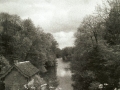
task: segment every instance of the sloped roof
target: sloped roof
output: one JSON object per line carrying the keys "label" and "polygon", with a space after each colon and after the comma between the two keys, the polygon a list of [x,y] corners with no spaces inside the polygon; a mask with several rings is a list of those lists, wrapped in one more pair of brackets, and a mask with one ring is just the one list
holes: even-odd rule
{"label": "sloped roof", "polygon": [[38,69],[34,66],[28,61],[24,61],[26,62],[21,62],[17,63],[10,68],[9,68],[7,72],[3,74],[0,78],[2,78],[6,76],[9,72],[11,72],[12,69],[15,68],[24,76],[26,77],[30,77],[34,75],[39,72],[39,69]]}
{"label": "sloped roof", "polygon": [[34,66],[28,61],[24,61],[26,62],[20,62],[14,65],[21,71],[21,72],[28,76],[32,76],[39,72],[39,69],[38,69]]}

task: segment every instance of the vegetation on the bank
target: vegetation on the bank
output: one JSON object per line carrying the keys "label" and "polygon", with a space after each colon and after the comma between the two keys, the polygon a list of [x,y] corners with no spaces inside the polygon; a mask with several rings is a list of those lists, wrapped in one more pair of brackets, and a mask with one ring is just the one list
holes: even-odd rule
{"label": "vegetation on the bank", "polygon": [[62,49],[61,52],[61,56],[64,61],[71,61],[73,56],[74,51],[74,47],[66,47]]}
{"label": "vegetation on the bank", "polygon": [[[47,66],[54,66],[55,64],[55,58],[57,57],[61,57],[66,61],[71,61],[71,70],[73,74],[71,79],[75,82],[72,85],[74,89],[75,90],[98,90],[100,84],[104,84],[102,88],[106,88],[106,90],[112,90],[115,88],[120,88],[119,82],[120,74],[120,20],[120,4],[119,0],[107,0],[107,3],[104,3],[104,8],[98,7],[96,9],[97,11],[92,15],[86,16],[83,20],[75,34],[76,39],[75,42],[75,47],[67,47],[61,50],[57,47],[57,43],[53,37],[50,33],[45,33],[40,27],[36,27],[30,19],[28,19],[22,20],[19,16],[15,15],[11,15],[7,13],[0,13],[0,69],[6,65],[12,65],[14,62],[14,60],[23,61],[29,61],[38,68],[41,68],[42,65],[46,65],[46,69],[47,68],[49,68]],[[52,86],[56,86],[58,85],[57,80],[55,76],[57,71],[53,70],[54,76],[51,72],[51,74],[47,76],[48,72],[43,76],[47,75],[46,81],[50,82],[48,81],[54,81]],[[4,60],[1,58],[4,57]]]}
{"label": "vegetation on the bank", "polygon": [[97,15],[90,15],[85,17],[79,27],[76,34],[75,35],[76,38],[75,43],[74,54],[73,59],[71,63],[71,69],[73,74],[72,79],[74,82],[73,84],[74,90],[98,90],[100,84],[103,84],[103,88],[107,88],[108,90],[112,90],[116,87],[117,89],[120,85],[119,86],[120,70],[120,26],[120,2],[116,0],[108,0],[104,8],[97,7]]}
{"label": "vegetation on the bank", "polygon": [[[35,66],[39,69],[44,71],[40,71],[45,73],[40,73],[42,78],[44,78],[47,83],[50,84],[49,86],[57,87],[58,83],[56,75],[56,60],[55,61],[59,48],[58,50],[58,45],[52,34],[44,32],[41,27],[36,27],[32,21],[31,19],[27,19],[23,20],[17,15],[11,15],[7,13],[0,13],[0,75],[4,73],[10,66],[14,64],[14,61],[18,60],[18,62],[25,61],[29,61]],[[48,72],[43,72],[45,71],[43,67],[46,67],[47,71]],[[49,68],[52,68],[50,71]],[[51,67],[51,66],[55,66],[55,67]]]}
{"label": "vegetation on the bank", "polygon": [[[22,20],[19,16],[15,15],[11,15],[7,13],[0,13],[0,53],[1,57],[5,57],[11,65],[14,63],[14,60],[23,61],[29,61],[38,68],[39,68],[47,63],[47,65],[52,66],[54,65],[56,56],[57,43],[51,33],[45,33],[40,27],[36,27],[33,23],[31,19],[28,19]],[[0,59],[1,68],[5,63]]]}

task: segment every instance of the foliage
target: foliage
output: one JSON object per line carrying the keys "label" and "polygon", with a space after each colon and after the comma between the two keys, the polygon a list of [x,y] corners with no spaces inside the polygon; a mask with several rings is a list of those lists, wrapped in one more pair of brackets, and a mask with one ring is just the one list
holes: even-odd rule
{"label": "foliage", "polygon": [[61,55],[64,61],[71,61],[72,59],[72,58],[74,51],[74,47],[66,47],[61,50]]}
{"label": "foliage", "polygon": [[[116,4],[116,1],[112,1],[108,0],[108,5],[110,5],[110,7],[103,10],[101,10],[101,14],[99,11],[97,16],[90,15],[84,18],[78,29],[76,35],[75,33],[76,38],[74,52],[73,59],[71,65],[71,69],[73,74],[72,78],[74,82],[73,84],[74,90],[89,90],[87,89],[93,90],[97,90],[100,83],[101,84],[107,83],[109,88],[109,90],[111,90],[116,87],[118,87],[119,79],[119,68],[120,60],[119,62],[120,56],[120,48],[119,50],[120,42],[120,36],[119,29],[120,25],[119,16],[120,7],[116,6],[118,5],[118,1]],[[105,13],[107,10],[108,8],[109,10],[109,11],[106,15]],[[103,15],[102,17],[100,16]]]}
{"label": "foliage", "polygon": [[14,62],[14,60],[23,61],[29,60],[33,64],[37,67],[39,68],[40,66],[45,64],[45,63],[49,61],[51,66],[54,65],[57,45],[57,43],[53,37],[52,34],[43,32],[43,31],[40,27],[36,27],[31,20],[32,19],[28,19],[22,20],[19,16],[15,15],[11,15],[7,13],[0,13],[0,43],[1,41],[0,46],[1,47],[0,50],[1,51],[0,54],[2,55],[8,60],[10,64],[13,64]]}
{"label": "foliage", "polygon": [[62,56],[62,52],[61,49],[57,48],[56,51],[56,57],[59,58]]}

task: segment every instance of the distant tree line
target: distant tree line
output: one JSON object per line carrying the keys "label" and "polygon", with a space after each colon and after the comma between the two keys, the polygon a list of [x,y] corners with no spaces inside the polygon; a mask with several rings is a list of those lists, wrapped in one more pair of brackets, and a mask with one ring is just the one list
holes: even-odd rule
{"label": "distant tree line", "polygon": [[74,47],[66,47],[62,49],[61,52],[61,56],[64,61],[71,61],[73,57],[74,51]]}
{"label": "distant tree line", "polygon": [[[7,13],[0,13],[0,55],[5,57],[11,65],[14,63],[14,60],[23,61],[29,61],[37,67],[39,68],[41,66],[46,64],[46,62],[48,66],[54,66],[56,56],[56,52],[58,44],[57,43],[53,36],[49,33],[45,33],[41,27],[36,27],[32,21],[31,19],[26,19],[22,20],[19,15],[11,15]],[[3,64],[3,62],[4,61],[0,60],[0,64]]]}
{"label": "distant tree line", "polygon": [[[79,27],[76,34],[75,35],[76,39],[75,42],[75,46],[74,50],[73,59],[71,63],[71,68],[73,75],[72,74],[72,79],[74,82],[72,85],[74,89],[75,90],[99,90],[99,88],[103,89],[104,90],[112,90],[115,88],[120,88],[120,44],[120,4],[119,0],[107,0],[107,2],[104,6],[104,8],[98,7],[95,9],[97,10],[96,15],[90,15],[85,17]],[[102,84],[103,85],[102,88],[98,86]]]}
{"label": "distant tree line", "polygon": [[74,47],[66,47],[62,49],[57,48],[56,51],[56,57],[58,58],[62,58],[63,61],[71,61],[73,57],[74,51]]}

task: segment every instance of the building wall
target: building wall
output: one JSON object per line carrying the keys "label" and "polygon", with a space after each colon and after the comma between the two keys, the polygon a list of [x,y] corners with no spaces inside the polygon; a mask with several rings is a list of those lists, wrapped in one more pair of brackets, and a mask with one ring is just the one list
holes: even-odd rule
{"label": "building wall", "polygon": [[4,90],[23,90],[25,84],[27,84],[27,78],[26,78],[21,74],[16,70],[18,69],[13,68],[11,72],[6,76],[4,81],[5,85],[5,87],[6,89]]}

